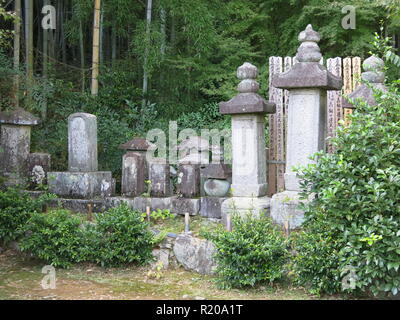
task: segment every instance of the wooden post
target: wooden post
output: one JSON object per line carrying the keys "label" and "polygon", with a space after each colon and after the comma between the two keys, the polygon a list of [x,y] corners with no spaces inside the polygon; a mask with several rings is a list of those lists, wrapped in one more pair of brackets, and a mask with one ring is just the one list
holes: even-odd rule
{"label": "wooden post", "polygon": [[93,221],[93,205],[94,204],[90,203],[86,206],[88,207],[88,219],[89,221]]}
{"label": "wooden post", "polygon": [[185,233],[189,233],[190,231],[190,217],[189,213],[185,213]]}
{"label": "wooden post", "polygon": [[226,230],[229,232],[233,231],[232,230],[232,225],[231,216],[229,213],[226,217]]}
{"label": "wooden post", "polygon": [[150,208],[148,205],[146,208],[146,214],[147,220],[150,224],[150,222],[151,215]]}

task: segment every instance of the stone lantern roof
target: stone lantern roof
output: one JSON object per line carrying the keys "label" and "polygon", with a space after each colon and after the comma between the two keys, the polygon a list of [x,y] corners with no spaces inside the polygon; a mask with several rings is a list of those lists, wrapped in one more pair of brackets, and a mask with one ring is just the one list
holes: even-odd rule
{"label": "stone lantern roof", "polygon": [[298,39],[302,43],[298,49],[296,57],[298,61],[289,71],[283,73],[277,74],[273,76],[272,85],[277,88],[284,89],[317,88],[328,90],[341,90],[343,83],[342,79],[334,75],[326,69],[327,68],[319,63],[322,57],[318,43],[321,39],[319,33],[313,30],[312,26],[310,23],[303,32],[300,33]]}
{"label": "stone lantern roof", "polygon": [[[363,66],[364,71],[361,76],[363,80],[370,83],[373,87],[382,91],[388,91],[384,84],[385,77],[384,68],[384,61],[376,56],[372,56],[364,61]],[[372,106],[377,104],[376,102],[373,91],[367,84],[363,83],[356,88],[352,93],[348,95],[348,99],[343,97],[343,107],[350,109],[355,109],[355,106],[348,101],[356,100],[360,99],[361,100]]]}
{"label": "stone lantern roof", "polygon": [[259,85],[256,79],[258,75],[258,68],[247,62],[238,68],[237,73],[238,79],[242,80],[238,86],[239,94],[227,102],[221,102],[219,105],[221,114],[244,114],[267,113],[276,113],[276,104],[268,102],[257,93],[259,89]]}
{"label": "stone lantern roof", "polygon": [[39,124],[39,119],[30,113],[23,109],[19,107],[11,110],[0,111],[0,123],[3,124],[9,124],[25,126],[33,126]]}
{"label": "stone lantern roof", "polygon": [[120,149],[124,149],[130,151],[147,151],[150,147],[155,146],[146,140],[146,139],[138,137],[134,137],[133,139],[119,146]]}

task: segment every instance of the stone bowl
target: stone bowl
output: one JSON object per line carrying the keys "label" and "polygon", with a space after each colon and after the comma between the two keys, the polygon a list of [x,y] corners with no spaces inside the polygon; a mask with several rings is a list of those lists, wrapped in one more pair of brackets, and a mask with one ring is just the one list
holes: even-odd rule
{"label": "stone bowl", "polygon": [[210,178],[205,181],[204,186],[204,190],[208,196],[217,197],[225,197],[229,191],[231,185],[229,181],[220,179],[214,179]]}

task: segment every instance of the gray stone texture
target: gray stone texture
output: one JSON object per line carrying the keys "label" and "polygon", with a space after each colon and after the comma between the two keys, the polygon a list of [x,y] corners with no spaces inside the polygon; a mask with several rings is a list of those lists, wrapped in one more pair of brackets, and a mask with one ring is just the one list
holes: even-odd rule
{"label": "gray stone texture", "polygon": [[195,271],[201,274],[208,275],[214,274],[216,266],[216,263],[213,257],[216,252],[216,249],[212,242],[205,240],[198,239],[186,234],[182,234],[177,237],[173,250],[176,258],[179,263],[187,270]]}
{"label": "gray stone texture", "polygon": [[171,196],[172,192],[172,188],[170,181],[170,165],[162,163],[153,162],[148,164],[149,172],[149,179],[151,182],[151,196],[156,197],[166,197]]}
{"label": "gray stone texture", "polygon": [[68,121],[69,168],[69,171],[74,172],[92,172],[98,170],[97,137],[97,120],[96,116],[86,113],[76,113],[69,116]]}
{"label": "gray stone texture", "polygon": [[148,170],[145,152],[137,152],[129,151],[123,156],[122,163],[121,192],[122,196],[133,197],[142,195],[143,193],[147,191],[145,182],[148,178]]}
{"label": "gray stone texture", "polygon": [[221,207],[223,202],[228,198],[214,197],[202,197],[200,201],[200,214],[202,217],[216,219],[221,219],[222,215]]}
{"label": "gray stone texture", "polygon": [[111,172],[48,172],[47,177],[50,192],[62,197],[71,198],[80,198],[87,199],[99,197],[108,197],[112,195],[112,179]]}
{"label": "gray stone texture", "polygon": [[178,175],[177,192],[184,197],[189,198],[194,198],[200,196],[200,165],[184,164],[180,164],[178,168]]}
{"label": "gray stone texture", "polygon": [[271,202],[271,209],[270,214],[272,219],[275,223],[280,225],[291,230],[298,229],[302,224],[304,220],[304,212],[298,207],[302,203],[306,203],[308,200],[300,200],[299,192],[293,191],[284,191],[284,192],[273,195]]}
{"label": "gray stone texture", "polygon": [[286,89],[313,88],[318,88],[326,90],[341,90],[343,83],[342,79],[334,75],[330,72],[322,65],[319,62],[322,56],[318,44],[320,40],[320,35],[312,29],[312,25],[308,25],[305,30],[300,33],[299,38],[301,44],[298,50],[296,57],[299,62],[295,64],[289,71],[274,75],[272,81],[272,85],[277,88]]}
{"label": "gray stone texture", "polygon": [[228,193],[230,189],[231,184],[228,180],[216,179],[215,179],[210,178],[205,181],[204,186],[205,193],[209,196],[214,197],[225,197]]}
{"label": "gray stone texture", "polygon": [[183,198],[177,197],[173,197],[171,203],[171,212],[176,214],[185,215],[183,214],[188,213],[191,215],[197,215],[200,211],[200,199]]}
{"label": "gray stone texture", "polygon": [[365,72],[362,73],[362,80],[369,82],[369,84],[372,88],[371,88],[365,83],[360,84],[347,98],[343,98],[342,102],[344,108],[353,109],[356,107],[350,101],[360,100],[372,106],[377,104],[374,95],[373,88],[381,91],[385,92],[387,89],[384,83],[385,77],[384,68],[384,64],[383,60],[375,56],[372,56],[365,60],[363,64],[363,68]]}

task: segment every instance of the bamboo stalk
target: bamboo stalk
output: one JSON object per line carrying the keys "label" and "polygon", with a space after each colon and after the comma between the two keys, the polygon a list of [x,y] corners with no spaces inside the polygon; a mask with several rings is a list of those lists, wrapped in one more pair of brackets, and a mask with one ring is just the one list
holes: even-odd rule
{"label": "bamboo stalk", "polygon": [[92,69],[92,78],[91,91],[92,95],[97,95],[99,88],[98,80],[99,72],[99,55],[100,33],[100,18],[101,4],[101,0],[95,0],[94,18],[93,35],[93,46]]}

